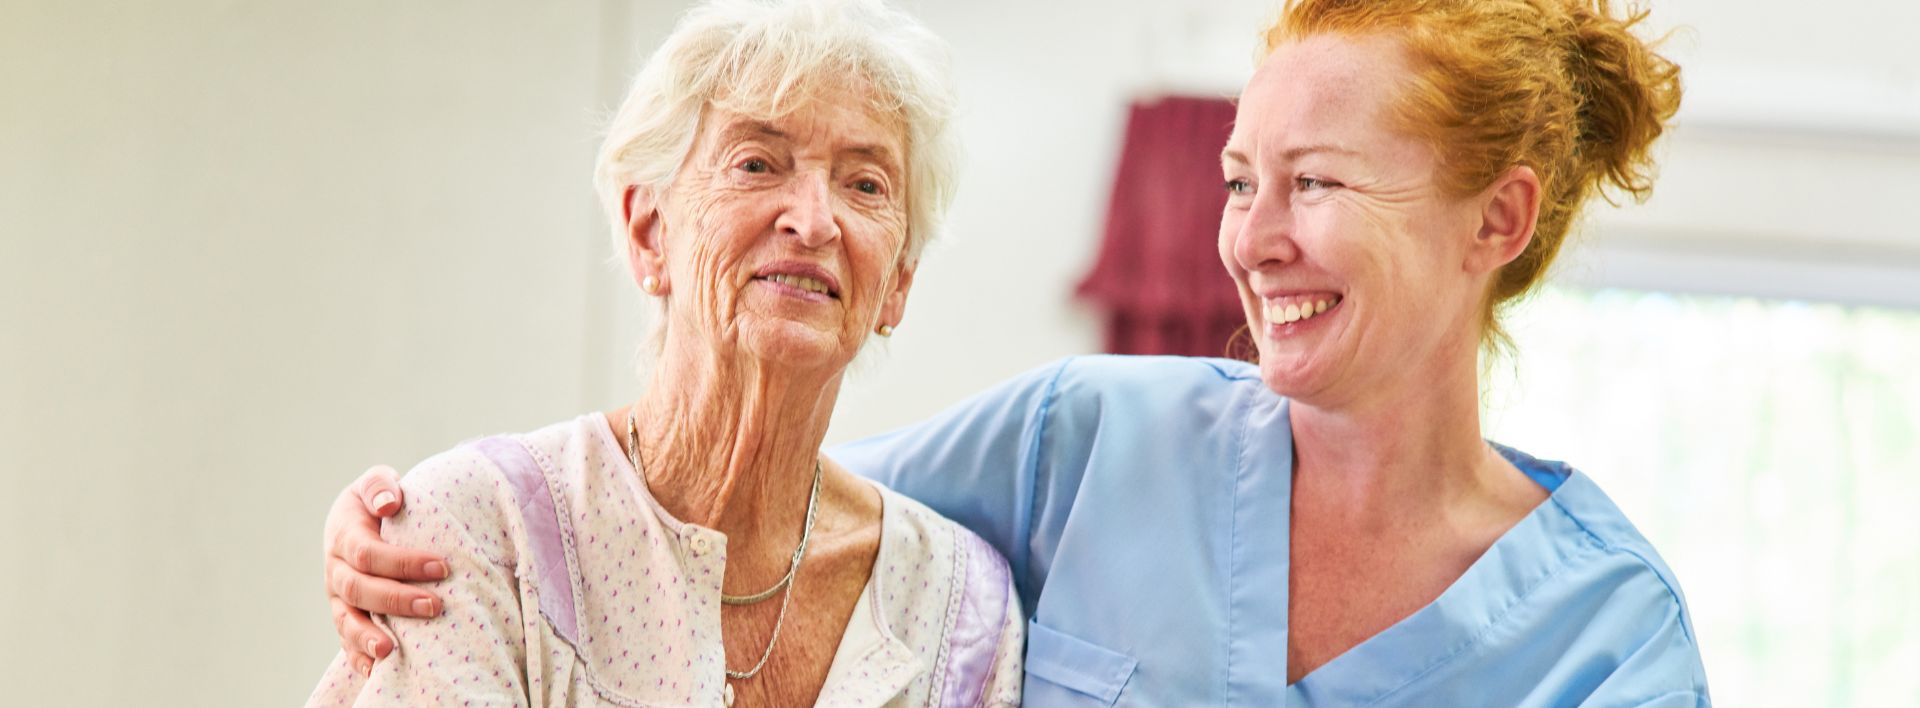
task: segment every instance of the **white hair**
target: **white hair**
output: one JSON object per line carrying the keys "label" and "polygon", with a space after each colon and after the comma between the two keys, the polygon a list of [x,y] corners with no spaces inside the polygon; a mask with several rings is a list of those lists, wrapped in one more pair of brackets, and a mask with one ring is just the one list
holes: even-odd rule
{"label": "white hair", "polygon": [[627,234],[623,216],[625,192],[630,185],[665,189],[690,154],[703,112],[709,107],[765,118],[781,117],[805,102],[821,87],[846,85],[850,76],[868,83],[872,111],[898,119],[904,127],[907,229],[904,257],[913,265],[942,224],[954,190],[958,145],[950,126],[954,103],[948,78],[946,45],[912,17],[874,0],[710,0],[689,11],[637,75],[625,99],[609,125],[596,162],[595,187],[614,227],[616,254],[625,254]]}

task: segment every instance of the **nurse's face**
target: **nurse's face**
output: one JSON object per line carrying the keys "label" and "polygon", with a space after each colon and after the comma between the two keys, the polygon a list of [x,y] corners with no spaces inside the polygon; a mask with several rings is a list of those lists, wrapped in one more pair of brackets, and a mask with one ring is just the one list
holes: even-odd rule
{"label": "nurse's face", "polygon": [[1218,237],[1221,260],[1237,283],[1265,382],[1278,393],[1308,404],[1338,406],[1419,383],[1422,368],[1438,357],[1475,356],[1479,332],[1476,312],[1484,278],[1463,265],[1478,222],[1473,200],[1445,197],[1439,187],[1436,156],[1422,141],[1393,127],[1392,103],[1411,72],[1399,43],[1391,38],[1315,36],[1280,46],[1261,66],[1241,97],[1234,130],[1222,158],[1230,196]]}

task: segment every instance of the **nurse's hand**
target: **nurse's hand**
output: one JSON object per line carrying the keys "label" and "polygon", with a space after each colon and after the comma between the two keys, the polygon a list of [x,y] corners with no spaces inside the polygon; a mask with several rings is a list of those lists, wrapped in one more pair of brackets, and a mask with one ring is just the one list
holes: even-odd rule
{"label": "nurse's hand", "polygon": [[448,573],[446,561],[438,556],[385,543],[380,536],[380,519],[397,513],[404,502],[394,469],[380,464],[367,470],[337,497],[327,516],[323,538],[325,584],[336,630],[350,661],[365,674],[375,661],[391,652],[394,641],[373,623],[368,612],[426,618],[439,615],[442,602],[428,590],[396,581],[427,581],[443,579]]}

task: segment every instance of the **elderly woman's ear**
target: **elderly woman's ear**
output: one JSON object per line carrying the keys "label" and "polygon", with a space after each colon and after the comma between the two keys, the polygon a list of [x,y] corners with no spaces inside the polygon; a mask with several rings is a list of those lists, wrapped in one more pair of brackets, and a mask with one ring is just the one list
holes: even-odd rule
{"label": "elderly woman's ear", "polygon": [[661,223],[659,205],[653,189],[645,186],[627,186],[623,201],[623,215],[627,232],[627,248],[630,270],[637,283],[648,295],[664,295],[668,289],[664,253],[661,240]]}
{"label": "elderly woman's ear", "polygon": [[907,296],[910,290],[917,265],[902,258],[897,268],[896,277],[892,290],[885,295],[875,327],[875,331],[883,336],[890,336],[894,328],[898,327],[903,319]]}

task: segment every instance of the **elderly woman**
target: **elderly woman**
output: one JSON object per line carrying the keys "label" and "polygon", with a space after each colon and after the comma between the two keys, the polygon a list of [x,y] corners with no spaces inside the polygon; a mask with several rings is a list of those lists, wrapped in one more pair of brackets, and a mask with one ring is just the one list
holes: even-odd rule
{"label": "elderly woman", "polygon": [[[1688,611],[1672,572],[1591,479],[1567,466],[1484,441],[1478,424],[1478,353],[1501,340],[1499,309],[1534,286],[1563,243],[1576,214],[1603,187],[1642,197],[1650,188],[1649,148],[1679,104],[1678,70],[1629,31],[1642,15],[1614,16],[1603,0],[1297,0],[1264,35],[1265,57],[1244,92],[1222,161],[1228,198],[1218,252],[1242,297],[1259,364],[1206,359],[1082,357],[1047,366],[966,401],[932,420],[835,451],[836,458],[964,523],[1006,554],[1029,612],[1025,700],[1036,706],[1359,705],[1376,706],[1705,705],[1709,696]],[[370,474],[342,497],[334,549],[365,543],[360,498],[392,483]],[[375,566],[426,558],[398,551],[328,568],[336,581]],[[411,588],[357,598],[367,606],[428,597]],[[367,634],[349,615],[343,636]]]}
{"label": "elderly woman", "polygon": [[853,475],[818,452],[846,367],[874,331],[884,336],[900,322],[918,257],[947,202],[949,103],[937,41],[912,21],[873,2],[826,0],[773,6],[721,1],[692,12],[641,72],[601,151],[597,178],[633,276],[662,306],[659,360],[646,392],[629,408],[587,415],[526,434],[485,438],[430,458],[406,476],[407,510],[387,521],[386,538],[442,554],[448,576],[437,585],[447,617],[433,623],[390,616],[395,656],[368,673],[343,653],[328,670],[309,704],[466,705],[468,701],[541,705],[1010,705],[1018,702],[1024,621],[1003,560],[979,538],[912,501]]}

